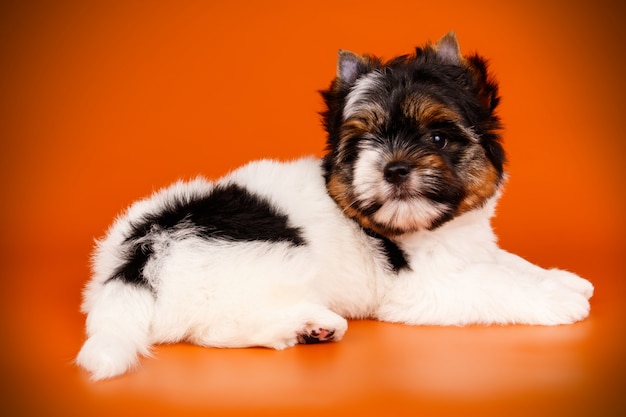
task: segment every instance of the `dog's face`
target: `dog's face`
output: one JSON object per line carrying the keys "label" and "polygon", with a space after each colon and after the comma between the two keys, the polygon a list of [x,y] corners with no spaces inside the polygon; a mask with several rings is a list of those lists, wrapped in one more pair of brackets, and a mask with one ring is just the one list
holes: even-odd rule
{"label": "dog's face", "polygon": [[328,109],[322,114],[328,135],[327,154],[323,160],[328,191],[345,213],[366,228],[388,237],[425,229],[433,229],[458,215],[478,207],[496,193],[503,176],[504,153],[498,132],[500,125],[494,111],[498,103],[497,86],[488,76],[485,61],[477,55],[462,57],[454,33],[449,33],[435,44],[417,48],[415,55],[398,57],[384,63],[377,58],[340,50],[336,77],[328,90],[321,92]]}

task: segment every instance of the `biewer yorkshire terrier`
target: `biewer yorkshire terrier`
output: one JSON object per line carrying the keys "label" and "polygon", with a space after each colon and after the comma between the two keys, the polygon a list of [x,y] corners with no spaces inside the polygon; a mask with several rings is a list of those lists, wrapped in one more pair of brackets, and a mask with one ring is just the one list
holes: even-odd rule
{"label": "biewer yorkshire terrier", "polygon": [[250,163],[213,182],[200,178],[187,182],[178,182],[130,206],[97,244],[92,261],[93,276],[83,293],[87,338],[76,360],[96,380],[120,375],[136,364],[140,355],[149,355],[153,344],[185,341],[207,347],[267,347],[281,350],[299,343],[339,341],[347,330],[347,319],[370,319],[415,325],[522,324],[550,325],[567,324],[582,320],[589,314],[593,285],[574,274],[557,269],[545,270],[499,248],[490,222],[506,176],[499,120],[495,113],[499,100],[497,84],[488,72],[485,60],[477,55],[462,55],[454,32],[416,49],[414,54],[385,60],[340,50],[336,77],[322,94],[326,107],[322,114],[327,136],[327,152],[321,160],[306,158],[290,162],[260,161]]}

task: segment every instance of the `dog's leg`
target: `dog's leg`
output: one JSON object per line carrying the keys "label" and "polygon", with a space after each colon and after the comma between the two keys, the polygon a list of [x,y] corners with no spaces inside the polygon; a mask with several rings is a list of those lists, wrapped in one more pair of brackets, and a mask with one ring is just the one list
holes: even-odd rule
{"label": "dog's leg", "polygon": [[568,324],[583,320],[589,313],[589,299],[593,293],[593,286],[587,281],[571,273],[559,270],[545,270],[500,249],[493,262],[472,263],[454,271],[418,271],[398,277],[382,301],[378,315],[381,320],[414,324],[452,325],[507,323],[516,323],[546,325]]}
{"label": "dog's leg", "polygon": [[593,295],[594,288],[592,284],[587,280],[567,271],[556,269],[549,269],[547,270],[535,265],[520,257],[500,249],[497,255],[500,264],[507,265],[523,274],[537,275],[546,280],[554,280],[576,292],[582,294],[588,299]]}
{"label": "dog's leg", "polygon": [[308,344],[335,341],[340,341],[347,329],[347,320],[321,305],[310,303],[302,303],[288,307],[276,308],[268,305],[267,308],[255,308],[248,314],[240,315],[232,320],[214,321],[202,333],[191,335],[189,339],[193,343],[205,346],[224,347],[244,347],[261,346],[281,350],[302,343]]}
{"label": "dog's leg", "polygon": [[91,373],[92,379],[97,380],[113,377],[123,373],[136,364],[139,355],[149,355],[150,344],[149,335],[155,301],[153,295],[148,289],[124,283],[118,280],[113,280],[102,285],[87,298],[84,308],[88,314],[86,324],[88,337],[76,359],[76,363]]}

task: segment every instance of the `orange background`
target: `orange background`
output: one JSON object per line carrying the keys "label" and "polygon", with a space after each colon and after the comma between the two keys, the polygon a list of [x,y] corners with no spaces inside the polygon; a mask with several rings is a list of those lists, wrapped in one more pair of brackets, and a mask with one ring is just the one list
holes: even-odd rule
{"label": "orange background", "polygon": [[[626,267],[624,259],[625,215],[624,159],[625,13],[619,2],[519,1],[319,1],[314,2],[110,1],[3,2],[0,8],[0,165],[3,197],[0,209],[2,374],[2,406],[16,415],[197,415],[210,413],[335,414],[365,413],[586,415],[624,408]],[[336,52],[339,48],[391,57],[444,34],[454,28],[464,51],[486,55],[500,83],[510,179],[494,223],[503,247],[541,265],[570,269],[592,280],[596,287],[590,319],[576,325],[553,328],[525,327],[418,328],[365,321],[354,322],[342,343],[297,347],[288,351],[203,349],[182,344],[155,348],[156,358],[144,360],[142,371],[96,385],[70,363],[83,341],[83,318],[78,311],[81,289],[88,276],[88,258],[94,238],[102,235],[114,216],[129,203],[174,180],[202,174],[214,178],[249,160],[264,157],[289,158],[322,153],[324,137],[317,112],[323,108],[317,90],[327,87],[335,72]]]}

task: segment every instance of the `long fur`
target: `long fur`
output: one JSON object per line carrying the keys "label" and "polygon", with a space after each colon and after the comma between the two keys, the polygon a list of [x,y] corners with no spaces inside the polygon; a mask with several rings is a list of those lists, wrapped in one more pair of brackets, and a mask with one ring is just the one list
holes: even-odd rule
{"label": "long fur", "polygon": [[416,49],[415,54],[385,61],[340,50],[336,80],[322,93],[327,107],[322,117],[328,133],[327,154],[322,160],[307,158],[286,162],[264,160],[250,163],[213,183],[202,178],[174,184],[133,205],[117,219],[93,252],[93,275],[84,292],[83,310],[87,315],[87,339],[76,360],[95,380],[116,376],[137,365],[139,356],[148,355],[153,344],[186,341],[203,346],[226,347],[264,346],[281,350],[299,343],[340,341],[347,329],[347,319],[368,318],[410,324],[449,325],[512,323],[551,325],[574,323],[587,317],[593,286],[586,280],[565,271],[543,269],[499,248],[490,224],[505,178],[505,157],[500,138],[500,124],[495,111],[499,101],[497,86],[480,56],[462,56],[453,32],[434,43]]}

